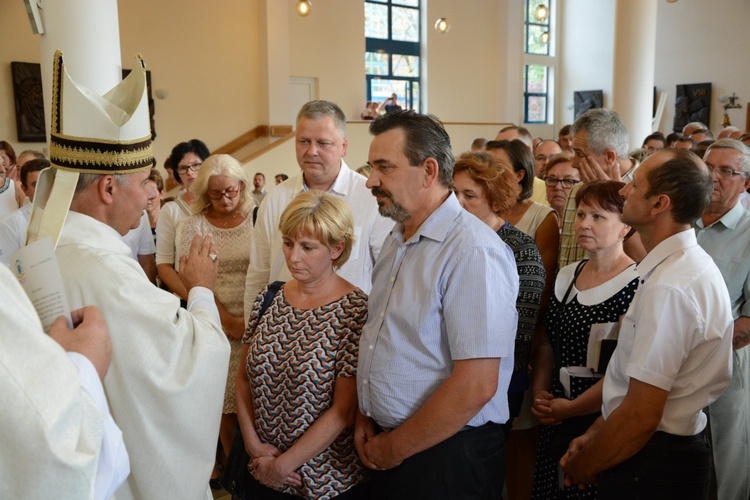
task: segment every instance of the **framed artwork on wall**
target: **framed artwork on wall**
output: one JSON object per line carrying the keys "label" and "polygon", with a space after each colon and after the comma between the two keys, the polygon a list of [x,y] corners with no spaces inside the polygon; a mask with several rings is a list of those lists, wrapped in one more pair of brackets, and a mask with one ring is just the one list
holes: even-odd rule
{"label": "framed artwork on wall", "polygon": [[673,131],[681,133],[684,126],[688,123],[697,121],[701,122],[710,127],[710,115],[712,83],[700,83],[698,84],[684,84],[676,86],[675,114],[674,116]]}
{"label": "framed artwork on wall", "polygon": [[13,88],[18,142],[46,142],[46,126],[45,122],[43,92],[41,73],[41,66],[37,63],[11,62]]}
{"label": "framed artwork on wall", "polygon": [[574,91],[574,118],[576,119],[590,109],[601,108],[603,104],[603,90],[593,90],[589,91]]}

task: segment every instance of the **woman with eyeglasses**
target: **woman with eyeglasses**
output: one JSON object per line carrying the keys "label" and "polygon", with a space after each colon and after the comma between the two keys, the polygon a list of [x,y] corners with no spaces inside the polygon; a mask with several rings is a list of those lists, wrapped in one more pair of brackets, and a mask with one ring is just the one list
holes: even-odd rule
{"label": "woman with eyeglasses", "polygon": [[157,271],[160,279],[169,290],[180,297],[183,301],[187,301],[187,291],[175,271],[176,259],[175,233],[178,223],[190,214],[190,204],[194,201],[194,196],[190,189],[197,176],[203,162],[210,154],[206,145],[198,139],[194,139],[187,142],[180,143],[173,148],[169,158],[174,177],[180,184],[184,190],[174,201],[165,203],[160,212],[157,224],[156,235],[156,257]]}
{"label": "woman with eyeglasses", "polygon": [[572,167],[572,154],[568,153],[560,153],[552,157],[542,171],[542,177],[545,183],[546,189],[546,198],[548,202],[558,215],[559,227],[561,227],[563,219],[566,202],[570,191],[574,185],[580,182],[580,174],[578,170]]}
{"label": "woman with eyeglasses", "polygon": [[[234,435],[234,428],[237,422],[235,398],[235,385],[242,347],[241,342],[244,332],[243,300],[246,274],[249,263],[249,251],[253,230],[251,214],[254,201],[247,188],[249,182],[245,171],[237,160],[227,154],[208,156],[191,186],[193,200],[191,207],[192,215],[181,220],[177,229],[177,256],[186,256],[196,233],[205,234],[212,233],[217,252],[215,257],[218,261],[218,273],[214,293],[223,329],[230,342],[231,354],[228,375],[226,382],[223,412],[219,436],[226,460]],[[212,479],[218,479],[219,471],[217,467]],[[212,487],[219,486],[212,481]]]}

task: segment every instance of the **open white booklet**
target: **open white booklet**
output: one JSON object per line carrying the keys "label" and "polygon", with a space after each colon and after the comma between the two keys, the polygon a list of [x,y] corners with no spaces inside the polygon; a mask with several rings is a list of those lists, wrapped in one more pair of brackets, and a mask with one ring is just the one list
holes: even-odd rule
{"label": "open white booklet", "polygon": [[69,328],[73,328],[70,310],[60,272],[55,255],[51,237],[46,237],[22,248],[9,256],[10,268],[27,294],[41,321],[44,331],[48,333],[52,324],[57,317],[62,315],[67,318]]}
{"label": "open white booklet", "polygon": [[572,366],[560,368],[560,381],[567,398],[571,398],[571,379],[576,378],[601,378],[605,367],[609,360],[619,335],[620,322],[613,322],[611,323],[601,323],[592,325],[590,330],[587,347],[587,353],[586,366]]}

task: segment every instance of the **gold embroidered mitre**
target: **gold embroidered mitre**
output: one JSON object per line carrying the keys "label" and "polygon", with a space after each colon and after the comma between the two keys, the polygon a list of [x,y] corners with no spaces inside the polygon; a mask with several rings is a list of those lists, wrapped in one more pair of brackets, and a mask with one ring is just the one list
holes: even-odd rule
{"label": "gold embroidered mitre", "polygon": [[97,94],[73,81],[65,67],[62,52],[58,50],[55,54],[53,62],[53,79],[50,154],[51,165],[58,169],[86,173],[111,174],[131,173],[152,168],[153,161],[145,65],[138,54],[136,67],[126,78],[103,96]]}

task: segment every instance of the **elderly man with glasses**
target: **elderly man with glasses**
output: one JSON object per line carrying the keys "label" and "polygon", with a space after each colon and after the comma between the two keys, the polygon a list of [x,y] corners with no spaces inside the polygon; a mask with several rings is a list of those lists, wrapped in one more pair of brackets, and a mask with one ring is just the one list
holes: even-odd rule
{"label": "elderly man with glasses", "polygon": [[733,373],[731,382],[722,396],[708,408],[718,491],[718,498],[750,498],[750,469],[736,464],[747,464],[750,459],[750,372],[750,287],[750,215],[740,203],[740,196],[750,185],[750,148],[735,139],[721,139],[710,146],[706,152],[704,160],[713,173],[714,187],[708,207],[694,225],[698,243],[713,259],[722,274],[728,288],[734,321],[733,340]]}

